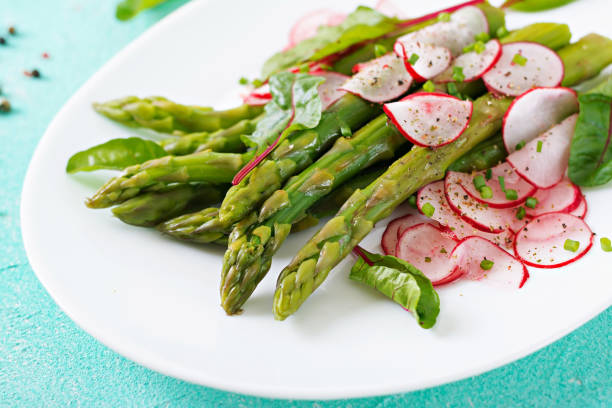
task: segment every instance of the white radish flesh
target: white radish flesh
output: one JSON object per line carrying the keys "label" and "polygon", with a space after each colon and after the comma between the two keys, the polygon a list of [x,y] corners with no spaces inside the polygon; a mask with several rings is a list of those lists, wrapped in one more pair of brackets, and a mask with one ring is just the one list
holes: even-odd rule
{"label": "white radish flesh", "polygon": [[454,70],[461,68],[464,82],[469,82],[477,79],[481,77],[492,68],[501,56],[501,43],[497,40],[491,40],[486,43],[485,48],[482,52],[471,51],[460,55],[454,60],[449,68],[434,79],[436,82],[443,83],[453,81],[453,76]]}
{"label": "white radish flesh", "polygon": [[547,188],[553,186],[563,179],[568,165],[571,140],[573,136],[578,115],[574,114],[567,118],[544,133],[526,144],[521,150],[518,150],[508,156],[507,160],[523,178],[539,188]]}
{"label": "white radish flesh", "polygon": [[358,72],[338,87],[342,90],[349,92],[371,102],[380,103],[395,99],[401,96],[408,91],[413,81],[412,77],[407,71],[402,59],[393,53],[390,53],[361,65]]}
{"label": "white radish flesh", "polygon": [[[491,283],[497,286],[508,286],[514,288],[521,288],[529,276],[528,272],[525,266],[517,259],[491,242],[481,237],[468,237],[458,243],[451,255],[451,263],[455,273],[466,279],[484,281]],[[492,262],[493,265],[487,265],[488,262]],[[482,268],[490,266],[489,269]]]}
{"label": "white radish flesh", "polygon": [[314,36],[320,26],[333,26],[338,25],[343,22],[346,17],[346,14],[340,13],[327,9],[320,9],[312,12],[300,18],[292,28],[289,35],[289,43],[287,48],[291,48],[300,42]]}
{"label": "white radish flesh", "polygon": [[[581,218],[565,213],[548,213],[533,219],[522,229],[518,232],[515,242],[515,252],[518,258],[528,265],[540,268],[553,268],[563,266],[573,262],[585,255],[592,246],[593,235],[589,227]],[[565,247],[573,241],[578,242],[578,248]]]}
{"label": "white radish flesh", "polygon": [[581,193],[578,187],[571,182],[568,178],[564,178],[562,181],[547,189],[539,189],[532,195],[537,201],[535,208],[526,207],[526,214],[531,217],[534,217],[553,212],[570,212],[578,205]]}
{"label": "white radish flesh", "polygon": [[450,255],[456,245],[456,241],[451,237],[432,225],[427,223],[421,223],[413,226],[405,230],[397,242],[396,256],[410,263],[422,272],[431,280],[433,285],[437,285],[440,281],[444,282],[448,282],[448,278],[452,271],[450,267]]}
{"label": "white radish flesh", "polygon": [[[486,180],[487,171],[481,171],[470,175],[466,175],[462,180],[461,186],[472,198],[479,202],[486,204],[492,208],[506,208],[515,207],[524,202],[527,197],[532,195],[536,192],[537,188],[526,181],[519,175],[514,170],[509,164],[504,162],[490,169],[491,173],[491,178]],[[488,198],[483,198],[479,190],[476,189],[473,181],[476,176],[482,176],[485,180],[486,185],[492,190],[492,197]],[[506,192],[514,189],[517,193],[517,199],[508,199],[505,192],[502,187],[499,177],[503,177]]]}
{"label": "white radish flesh", "polygon": [[561,87],[553,88],[535,88],[527,91],[514,100],[505,114],[503,121],[503,140],[508,153],[513,153],[520,142],[527,143],[572,114],[578,111],[578,102],[576,93],[573,89]]}
{"label": "white radish flesh", "polygon": [[319,85],[317,89],[322,103],[322,110],[326,109],[343,96],[346,92],[340,89],[339,89],[350,77],[336,72],[328,71],[315,71],[310,73],[311,75],[320,76],[325,78],[325,82]]}
{"label": "white radish flesh", "polygon": [[396,4],[390,0],[378,0],[374,8],[379,12],[383,14],[391,17],[395,17],[401,19],[407,19],[408,17],[406,13]]}
{"label": "white radish flesh", "polygon": [[578,205],[572,210],[568,212],[571,215],[573,215],[582,219],[584,219],[587,213],[588,207],[587,202],[585,196],[581,195],[580,196]]}
{"label": "white radish flesh", "polygon": [[502,45],[502,54],[499,60],[492,69],[482,77],[490,91],[510,96],[517,96],[534,87],[557,87],[561,82],[564,75],[564,66],[562,61],[554,51],[540,44],[527,42],[515,42]]}
{"label": "white radish flesh", "polygon": [[451,65],[452,55],[448,48],[419,41],[402,43],[397,42],[394,50],[396,54],[403,59],[407,72],[419,82],[423,82],[440,74],[446,70]]}
{"label": "white radish flesh", "polygon": [[416,145],[427,147],[438,147],[450,143],[459,137],[467,127],[472,114],[472,102],[459,99],[445,94],[429,93],[416,93],[396,102],[385,104],[383,109],[404,136]]}
{"label": "white radish flesh", "polygon": [[436,227],[440,227],[440,224],[430,219],[419,214],[409,214],[397,218],[389,222],[382,236],[381,242],[381,246],[385,254],[395,256],[395,250],[398,239],[405,230],[417,224],[424,223],[430,223]]}

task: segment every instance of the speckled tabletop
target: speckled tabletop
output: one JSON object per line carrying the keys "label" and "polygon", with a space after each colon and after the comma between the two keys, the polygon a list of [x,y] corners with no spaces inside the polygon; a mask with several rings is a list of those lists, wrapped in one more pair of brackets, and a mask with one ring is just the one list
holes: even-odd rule
{"label": "speckled tabletop", "polygon": [[[612,369],[610,325],[612,309],[607,310],[574,332],[553,344],[521,360],[483,375],[431,389],[405,394],[356,400],[334,401],[283,401],[249,397],[191,384],[156,373],[127,360],[108,349],[78,327],[58,308],[40,284],[29,265],[20,236],[19,201],[23,179],[33,151],[49,122],[71,94],[114,54],[161,18],[188,0],[173,0],[125,24],[114,19],[114,0],[0,0],[0,34],[9,42],[0,48],[0,87],[13,106],[12,112],[0,116],[0,407],[120,407],[124,406],[149,407],[370,407],[608,407],[612,405]],[[22,71],[36,68],[43,74],[38,79],[25,76]],[[10,37],[5,31],[13,23],[19,34]],[[41,57],[46,51],[48,59]]]}

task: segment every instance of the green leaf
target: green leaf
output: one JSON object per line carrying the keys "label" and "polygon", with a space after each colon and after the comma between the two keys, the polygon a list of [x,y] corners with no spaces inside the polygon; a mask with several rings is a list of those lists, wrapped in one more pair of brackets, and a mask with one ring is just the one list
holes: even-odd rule
{"label": "green leaf", "polygon": [[561,7],[575,0],[508,0],[503,4],[502,4],[501,8],[510,8],[514,10],[528,12],[533,12],[546,10]]}
{"label": "green leaf", "polygon": [[146,140],[136,137],[127,138],[114,139],[75,154],[69,159],[66,168],[66,172],[71,173],[103,169],[122,170],[129,166],[142,163],[146,161],[168,155],[168,153],[158,144],[152,141]]}
{"label": "green leaf", "polygon": [[612,97],[601,94],[586,94],[579,97],[580,111],[570,149],[569,168],[569,177],[575,183],[582,186],[595,186],[604,184],[612,179],[612,148],[611,144],[612,130],[610,125],[612,117]]}
{"label": "green leaf", "polygon": [[123,21],[128,20],[132,18],[142,11],[155,6],[168,0],[124,0],[118,4],[116,10],[116,18]]}
{"label": "green leaf", "polygon": [[262,75],[265,79],[272,74],[299,64],[306,61],[315,61],[344,50],[355,44],[380,37],[396,29],[399,20],[384,15],[368,7],[360,6],[339,25],[330,27],[326,26],[319,27],[316,35],[302,41],[290,49],[275,54],[266,61],[262,69]]}
{"label": "green leaf", "polygon": [[321,101],[318,94],[318,87],[325,79],[321,77],[301,73],[281,72],[270,77],[269,83],[272,100],[265,105],[265,116],[258,122],[254,132],[250,135],[243,135],[243,142],[249,146],[260,149],[270,145],[282,131],[281,139],[286,135],[295,130],[314,127],[319,123],[321,116]]}
{"label": "green leaf", "polygon": [[352,268],[349,277],[354,280],[361,282],[373,287],[406,309],[413,312],[422,328],[430,328],[434,326],[440,310],[439,298],[430,281],[423,273],[409,263],[395,257],[376,254],[360,249],[373,265],[369,265],[361,257]]}

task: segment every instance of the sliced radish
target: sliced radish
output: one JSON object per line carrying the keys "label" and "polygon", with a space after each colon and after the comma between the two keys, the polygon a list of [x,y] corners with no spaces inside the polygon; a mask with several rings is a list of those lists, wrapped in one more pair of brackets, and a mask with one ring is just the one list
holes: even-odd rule
{"label": "sliced radish", "polygon": [[439,229],[428,223],[421,223],[413,226],[405,230],[397,242],[396,253],[397,257],[410,263],[422,272],[431,280],[433,285],[437,285],[441,281],[448,282],[452,271],[450,267],[450,256],[456,244],[455,239],[444,233]]}
{"label": "sliced radish", "polygon": [[383,14],[391,17],[395,17],[400,19],[404,19],[408,18],[405,12],[392,1],[390,0],[378,0],[374,8],[379,12]]}
{"label": "sliced radish", "polygon": [[514,232],[520,229],[526,222],[526,220],[519,220],[516,216],[516,209],[512,208],[493,208],[477,201],[468,195],[461,185],[472,181],[472,176],[464,173],[448,171],[444,183],[446,196],[449,206],[466,222],[483,232],[500,233],[508,229]]}
{"label": "sliced radish", "polygon": [[578,114],[574,114],[536,138],[527,143],[521,150],[516,151],[508,156],[507,160],[523,178],[539,188],[547,188],[553,186],[563,179],[568,165],[570,150],[570,144],[573,136]]}
{"label": "sliced radish", "polygon": [[[461,186],[468,194],[472,198],[479,202],[487,205],[492,208],[506,208],[515,207],[521,204],[528,196],[532,196],[536,192],[537,188],[526,181],[519,175],[516,172],[508,163],[504,162],[490,169],[491,173],[491,178],[486,180],[487,171],[482,171],[467,175],[462,179]],[[492,198],[483,198],[474,185],[473,180],[478,175],[482,176],[485,180],[486,184],[491,188],[492,194]],[[499,177],[503,177],[506,191],[510,189],[517,191],[517,198],[512,200],[508,199],[505,192],[500,184]]]}
{"label": "sliced radish", "polygon": [[381,243],[384,254],[395,256],[395,250],[398,239],[405,230],[415,225],[423,223],[429,223],[439,228],[441,227],[439,223],[419,214],[408,214],[397,218],[389,222],[382,236]]}
{"label": "sliced radish", "polygon": [[380,103],[395,99],[407,92],[413,81],[411,76],[406,69],[402,59],[393,53],[390,53],[371,61],[361,67],[359,72],[354,75],[343,84],[342,83],[340,89],[357,95],[366,100],[373,102]]}
{"label": "sliced radish", "polygon": [[[565,213],[548,213],[533,219],[522,229],[518,232],[515,242],[515,253],[522,261],[528,265],[541,268],[553,268],[563,266],[573,262],[586,254],[592,245],[593,234],[588,226],[581,218]],[[567,240],[576,241],[579,245],[575,252],[564,248]]]}
{"label": "sliced radish", "polygon": [[492,69],[483,76],[484,82],[491,91],[511,96],[517,96],[534,87],[557,87],[561,82],[564,75],[564,66],[562,61],[554,51],[547,47],[540,44],[528,42],[515,42],[502,45],[502,54],[499,60]]}
{"label": "sliced radish", "polygon": [[289,34],[289,43],[287,48],[291,48],[300,42],[315,35],[320,26],[333,26],[338,25],[343,22],[346,17],[346,14],[340,13],[327,9],[322,9],[320,10],[316,10],[300,18],[292,28]]}
{"label": "sliced radish", "polygon": [[417,40],[418,41],[396,42],[394,48],[395,53],[403,59],[407,71],[416,81],[423,82],[440,74],[446,70],[451,65],[452,57],[451,51],[445,47]]}
{"label": "sliced radish", "polygon": [[243,97],[243,103],[253,106],[259,106],[264,105],[272,99],[269,84],[265,82],[265,84],[251,91],[251,93]]}
{"label": "sliced radish", "polygon": [[427,147],[439,147],[452,142],[460,136],[467,127],[471,117],[473,105],[471,101],[464,101],[450,95],[434,93],[417,93],[408,96],[397,102],[385,104],[383,108],[385,112],[404,136],[416,145]]}
{"label": "sliced radish", "polygon": [[577,112],[579,107],[576,93],[573,89],[561,87],[553,88],[536,88],[529,90],[518,97],[512,102],[503,119],[503,138],[506,149],[509,153],[515,152],[517,144],[522,142],[527,143],[570,115]]}
{"label": "sliced radish", "polygon": [[456,58],[448,69],[435,78],[435,81],[441,83],[453,81],[453,70],[457,68],[461,68],[464,77],[463,82],[469,82],[475,80],[481,77],[492,68],[501,56],[501,43],[497,40],[491,40],[486,43],[484,51],[480,52],[473,51],[462,54]]}
{"label": "sliced radish", "polygon": [[320,76],[325,78],[325,82],[319,85],[317,89],[322,103],[322,110],[326,109],[346,93],[344,90],[339,89],[350,77],[336,72],[320,70],[322,71],[314,71],[310,73],[311,75]]}
{"label": "sliced radish", "polygon": [[[480,280],[489,282],[497,285],[508,286],[516,288],[521,288],[529,277],[529,274],[526,267],[517,259],[491,242],[483,238],[474,236],[475,237],[468,237],[459,242],[451,254],[451,262],[453,269],[453,273],[471,280]],[[482,264],[485,260],[493,263],[489,269],[484,269]]]}
{"label": "sliced radish", "polygon": [[568,213],[571,215],[584,219],[587,213],[588,207],[587,202],[585,196],[581,194],[578,199],[578,203],[572,211],[571,209]]}
{"label": "sliced radish", "polygon": [[547,189],[538,189],[532,196],[537,199],[537,205],[533,209],[526,206],[526,214],[531,217],[539,216],[547,213],[558,212],[570,212],[578,206],[581,194],[579,188],[570,181],[569,178],[564,178],[562,181]]}
{"label": "sliced radish", "polygon": [[417,195],[417,206],[422,213],[425,205],[428,204],[434,208],[434,212],[431,218],[450,230],[458,240],[470,236],[480,236],[493,242],[497,245],[507,250],[512,250],[514,239],[514,235],[511,231],[507,230],[497,234],[488,232],[484,232],[475,228],[463,220],[456,212],[452,210],[446,198],[444,190],[444,181],[438,181],[429,184],[420,189]]}

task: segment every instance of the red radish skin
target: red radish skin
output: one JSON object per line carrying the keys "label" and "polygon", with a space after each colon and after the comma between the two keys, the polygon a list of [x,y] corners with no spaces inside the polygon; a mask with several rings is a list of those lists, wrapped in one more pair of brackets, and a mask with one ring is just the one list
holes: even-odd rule
{"label": "red radish skin", "polygon": [[381,246],[385,254],[395,256],[395,250],[398,239],[405,230],[417,224],[424,223],[429,223],[439,228],[442,228],[439,223],[419,214],[408,214],[397,218],[389,222],[382,236],[381,242]]}
{"label": "red radish skin", "polygon": [[390,53],[362,65],[357,73],[341,85],[340,89],[344,91],[349,92],[371,102],[380,103],[395,99],[401,96],[407,92],[412,84],[413,80],[412,76],[408,73],[402,59],[393,53]]}
{"label": "red radish skin", "polygon": [[[593,240],[593,233],[585,222],[578,217],[565,213],[548,213],[535,218],[518,232],[514,245],[515,255],[527,265],[539,268],[557,268],[574,262],[586,254],[592,246]],[[567,239],[578,241],[580,245],[577,252],[572,252],[563,248]]]}
{"label": "red radish skin", "polygon": [[428,203],[435,208],[434,214],[431,218],[450,230],[456,239],[462,239],[469,236],[479,236],[489,240],[504,249],[511,251],[513,247],[514,235],[511,231],[506,230],[498,234],[488,232],[484,232],[475,228],[466,222],[455,212],[451,208],[446,198],[444,191],[444,181],[438,181],[429,184],[420,189],[417,195],[417,206],[421,212],[424,205]]}
{"label": "red radish skin", "polygon": [[249,94],[243,97],[243,103],[252,106],[262,106],[268,103],[271,99],[271,97],[267,98],[263,97],[259,97],[252,94]]}
{"label": "red radish skin", "polygon": [[[518,206],[524,202],[526,198],[535,194],[537,188],[523,179],[509,164],[504,162],[490,169],[491,171],[491,180],[486,180],[486,175],[487,171],[482,171],[467,175],[462,180],[461,186],[470,197],[479,202],[487,205],[492,208],[510,208]],[[474,187],[473,178],[479,175],[485,177],[486,184],[491,188],[492,194],[492,198],[482,198],[481,193]],[[516,190],[518,198],[514,200],[508,200],[505,193],[502,189],[499,180],[499,176],[504,177],[506,190],[511,189]]]}
{"label": "red radish skin", "polygon": [[421,223],[413,226],[405,230],[397,242],[397,246],[395,251],[397,257],[410,263],[422,272],[431,280],[433,285],[437,285],[440,281],[445,282],[449,282],[449,277],[452,273],[450,266],[450,256],[456,244],[456,240],[444,233],[439,229],[428,223]]}
{"label": "red radish skin", "polygon": [[326,78],[324,82],[318,86],[318,91],[322,104],[322,110],[325,110],[344,95],[346,92],[340,89],[340,88],[350,77],[336,72],[319,70],[321,71],[314,71],[309,74]]}
{"label": "red radish skin", "polygon": [[569,214],[580,218],[583,219],[585,218],[588,210],[588,205],[586,199],[584,195],[580,195],[578,205],[572,210],[568,212]]}
{"label": "red radish skin", "polygon": [[[578,114],[574,114],[567,118],[544,133],[526,144],[521,150],[518,150],[508,156],[507,160],[523,178],[539,188],[548,188],[553,186],[563,179],[567,169],[570,151],[570,146],[574,131]],[[540,149],[537,148],[541,145]]]}
{"label": "red radish skin", "polygon": [[449,95],[437,93],[417,93],[408,96],[397,102],[388,103],[383,106],[385,112],[404,136],[414,144],[425,147],[440,147],[452,142],[462,134],[468,126],[472,113],[473,106],[471,101],[464,101]]}
{"label": "red radish skin", "polygon": [[453,69],[461,66],[464,77],[463,82],[470,82],[480,78],[494,66],[501,56],[501,43],[495,39],[487,42],[485,46],[485,50],[480,53],[473,51],[462,54],[455,59],[449,68],[434,79],[435,82],[444,83],[453,81]]}
{"label": "red radish skin", "polygon": [[[484,281],[500,286],[509,286],[515,288],[521,288],[530,276],[524,264],[519,260],[486,239],[474,236],[465,238],[458,243],[451,255],[451,263],[454,273],[471,280]],[[486,259],[493,262],[492,269],[486,270],[481,267],[481,262]]]}
{"label": "red radish skin", "polygon": [[533,196],[537,200],[537,204],[535,208],[526,207],[526,214],[530,217],[536,217],[544,214],[558,212],[572,212],[580,203],[580,199],[581,193],[579,188],[573,184],[569,178],[564,178],[562,181],[547,189],[538,189]]}
{"label": "red radish skin", "polygon": [[316,10],[300,18],[292,28],[289,34],[289,43],[286,48],[291,48],[300,42],[315,35],[320,26],[333,26],[341,24],[346,17],[346,14],[340,13],[327,9],[322,9],[320,10]]}
{"label": "red radish skin", "polygon": [[520,142],[527,143],[543,133],[572,114],[577,112],[579,107],[576,92],[572,89],[563,87],[545,88],[539,87],[526,91],[514,100],[504,116],[502,130],[504,143],[508,153],[513,153]]}
{"label": "red radish skin", "polygon": [[472,180],[470,174],[449,171],[446,176],[444,183],[445,193],[447,201],[451,209],[457,213],[464,221],[483,232],[500,233],[505,230],[516,231],[520,229],[527,220],[519,220],[516,216],[516,208],[492,208],[475,200],[466,193],[461,184],[466,184]]}
{"label": "red radish skin", "polygon": [[[562,61],[554,51],[540,44],[529,42],[515,42],[502,45],[502,54],[496,65],[482,77],[486,86],[492,92],[510,96],[517,96],[534,87],[555,87],[559,86],[564,76],[564,66]],[[527,59],[522,66],[514,61],[517,54]]]}

